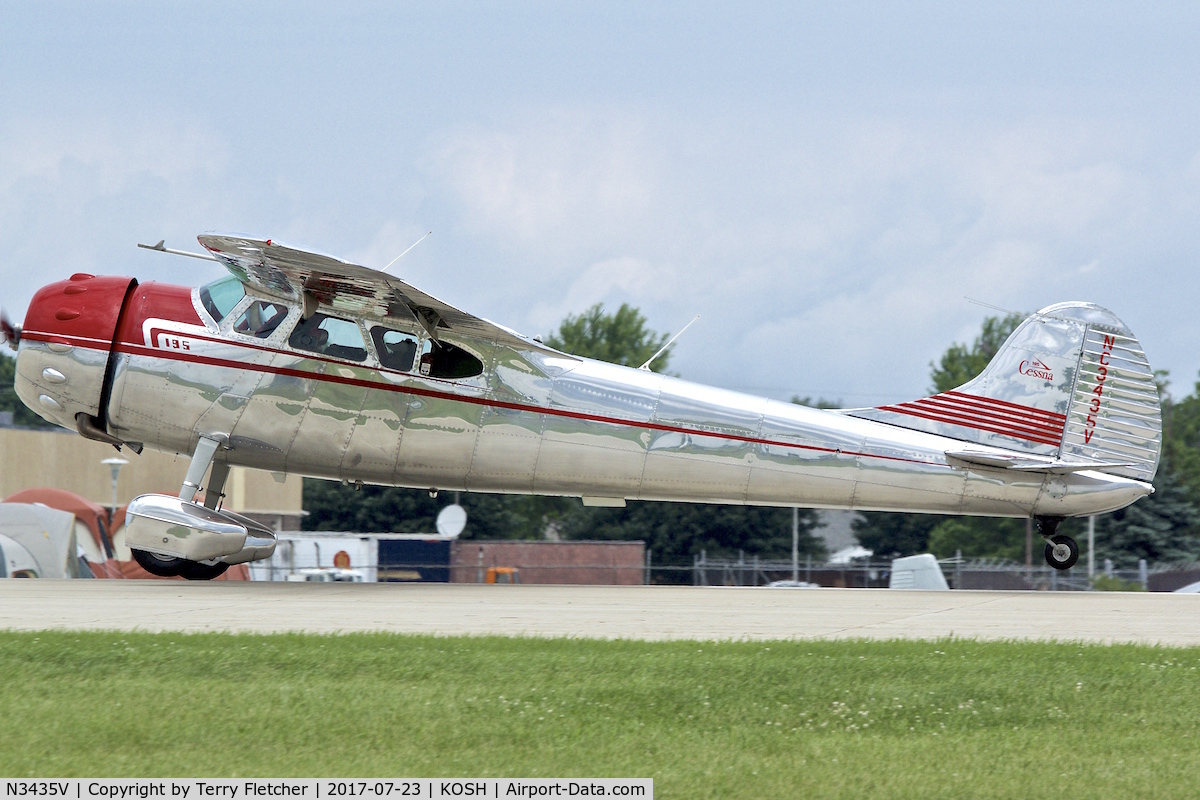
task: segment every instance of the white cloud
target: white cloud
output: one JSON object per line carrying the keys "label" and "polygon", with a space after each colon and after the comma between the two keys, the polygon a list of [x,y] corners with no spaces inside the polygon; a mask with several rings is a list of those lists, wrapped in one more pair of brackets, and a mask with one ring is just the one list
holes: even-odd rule
{"label": "white cloud", "polygon": [[188,239],[206,226],[190,227],[187,222],[211,216],[215,200],[207,191],[226,169],[228,157],[223,140],[199,126],[179,121],[153,120],[114,125],[111,120],[82,116],[66,119],[30,118],[6,120],[0,127],[0,252],[8,272],[6,301],[21,309],[38,286],[77,270],[136,273],[142,278],[178,278],[179,273],[197,274],[164,257],[139,254],[134,243],[166,237],[174,246],[194,246]]}
{"label": "white cloud", "polygon": [[692,379],[758,388],[786,398],[792,391],[916,396],[928,386],[928,366],[953,340],[970,340],[988,310],[969,304],[965,297],[1019,310],[1104,293],[1108,273],[1097,264],[1118,264],[1141,233],[1140,221],[1156,217],[1156,186],[1177,180],[1168,165],[1148,166],[1136,159],[1140,129],[1119,130],[1107,120],[944,121],[912,117],[844,116],[829,120],[746,116],[718,119],[560,107],[522,114],[519,122],[454,130],[426,164],[430,191],[446,191],[448,205],[483,250],[499,253],[505,282],[502,307],[488,316],[528,330],[550,331],[561,317],[597,302],[638,304],[656,329],[673,329],[698,312],[705,318],[675,350],[671,366]]}
{"label": "white cloud", "polygon": [[573,110],[555,109],[531,114],[523,124],[511,130],[489,130],[473,127],[451,131],[429,159],[428,169],[433,181],[448,188],[461,204],[463,220],[468,229],[506,241],[543,247],[560,242],[564,232],[572,239],[590,242],[609,240],[623,228],[636,225],[652,203],[653,163],[642,139],[642,124],[629,117],[587,109]]}
{"label": "white cloud", "polygon": [[228,158],[225,142],[198,126],[179,121],[159,120],[128,121],[116,126],[111,119],[66,116],[55,119],[10,119],[0,127],[0,181],[7,195],[23,181],[54,185],[70,180],[73,173],[83,171],[91,174],[95,192],[114,195],[129,185],[131,179],[142,175],[169,181],[196,174],[214,174],[223,170]]}
{"label": "white cloud", "polygon": [[429,231],[423,231],[416,225],[410,222],[402,223],[396,220],[389,219],[380,226],[371,240],[360,247],[338,257],[348,261],[372,268],[382,270],[390,264],[389,273],[393,275],[403,275],[406,265],[403,260],[396,261],[402,254],[411,255],[416,247],[425,245],[424,238]]}
{"label": "white cloud", "polygon": [[633,300],[639,303],[660,303],[678,295],[680,280],[679,271],[670,265],[656,264],[634,257],[619,257],[598,262],[589,266],[576,278],[570,282],[564,294],[550,298],[543,298],[537,301],[528,315],[540,331],[553,329],[566,315],[578,312],[598,302],[614,305]]}

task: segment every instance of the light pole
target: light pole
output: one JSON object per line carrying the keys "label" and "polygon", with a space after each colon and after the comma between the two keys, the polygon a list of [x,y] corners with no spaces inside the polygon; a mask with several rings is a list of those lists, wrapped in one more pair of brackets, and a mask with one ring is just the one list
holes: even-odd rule
{"label": "light pole", "polygon": [[111,472],[112,486],[112,503],[110,513],[110,528],[115,519],[115,513],[117,508],[118,486],[118,478],[121,467],[129,463],[127,460],[119,457],[111,457],[103,460],[100,463],[109,467]]}
{"label": "light pole", "polygon": [[794,583],[798,583],[798,541],[799,537],[798,508],[793,506],[792,513],[792,579]]}
{"label": "light pole", "polygon": [[1089,582],[1094,581],[1095,573],[1094,545],[1095,531],[1095,516],[1093,515],[1088,517],[1088,525],[1087,529],[1088,537],[1088,574]]}

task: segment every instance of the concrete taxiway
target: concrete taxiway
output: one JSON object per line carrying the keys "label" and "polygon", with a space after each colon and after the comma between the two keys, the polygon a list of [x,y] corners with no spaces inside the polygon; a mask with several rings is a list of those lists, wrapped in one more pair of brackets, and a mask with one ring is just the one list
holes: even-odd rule
{"label": "concrete taxiway", "polygon": [[219,631],[266,633],[292,631],[322,633],[381,631],[447,635],[555,636],[657,640],[684,639],[959,638],[1143,643],[1171,645],[1200,645],[1200,595],[1125,593],[1065,593],[953,591],[935,592],[846,589],[524,586],[440,584],[352,584],[74,580],[9,580],[0,580],[0,630],[125,630],[190,632]]}

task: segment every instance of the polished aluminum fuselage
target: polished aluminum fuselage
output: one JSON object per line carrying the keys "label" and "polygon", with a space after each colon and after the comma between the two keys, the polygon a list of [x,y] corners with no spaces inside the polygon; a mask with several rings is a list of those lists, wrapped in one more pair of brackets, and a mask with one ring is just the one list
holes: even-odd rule
{"label": "polished aluminum fuselage", "polygon": [[[269,340],[242,336],[229,329],[236,310],[219,325],[194,301],[201,324],[151,316],[138,321],[140,337],[113,345],[104,414],[112,435],[170,452],[191,453],[199,436],[220,437],[227,445],[218,458],[234,465],[348,481],[435,489],[576,496],[601,505],[636,499],[1011,516],[1093,514],[1122,507],[1151,491],[1145,483],[1090,470],[1057,475],[950,463],[945,452],[963,447],[958,439],[705,386],[658,374],[531,348],[527,350],[469,338],[446,338],[480,358],[485,370],[473,379],[445,380],[381,368],[372,355],[359,364],[291,350],[284,335],[301,315],[297,307]],[[16,387],[28,404],[65,387],[45,384],[46,369],[98,382],[99,347],[26,338],[21,344]]]}

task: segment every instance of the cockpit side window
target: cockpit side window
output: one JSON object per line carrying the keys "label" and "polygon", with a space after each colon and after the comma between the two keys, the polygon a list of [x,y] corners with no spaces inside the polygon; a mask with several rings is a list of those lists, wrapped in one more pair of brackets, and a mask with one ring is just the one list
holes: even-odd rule
{"label": "cockpit side window", "polygon": [[417,349],[417,339],[412,335],[380,326],[371,329],[371,335],[380,364],[386,368],[409,372],[412,368]]}
{"label": "cockpit side window", "polygon": [[283,322],[288,312],[288,307],[278,303],[260,300],[252,303],[243,313],[233,327],[234,332],[266,339]]}
{"label": "cockpit side window", "polygon": [[327,316],[319,313],[299,322],[289,338],[289,345],[295,349],[318,353],[341,359],[356,361],[365,361],[367,353],[361,332],[357,324],[351,321]]}
{"label": "cockpit side window", "polygon": [[229,275],[205,285],[199,289],[200,302],[217,323],[221,322],[245,296],[244,285],[233,276]]}
{"label": "cockpit side window", "polygon": [[437,378],[459,379],[473,377],[482,373],[483,369],[482,362],[472,354],[457,346],[446,342],[432,342],[427,342],[427,350],[420,356],[419,371],[421,375]]}

